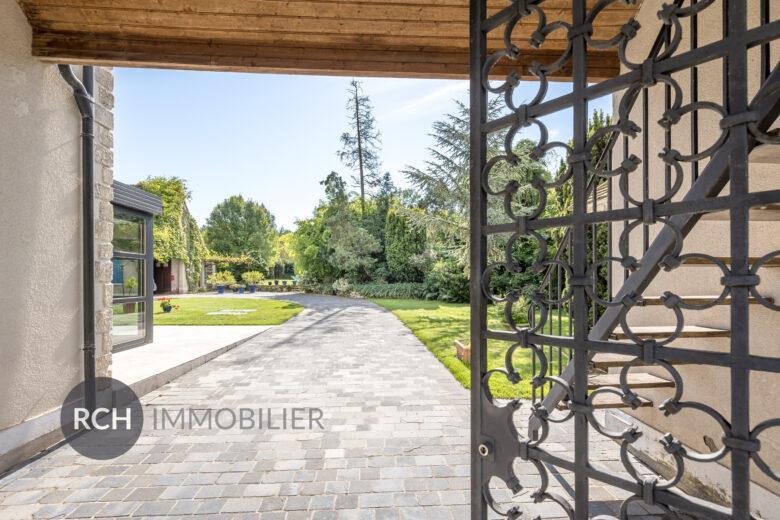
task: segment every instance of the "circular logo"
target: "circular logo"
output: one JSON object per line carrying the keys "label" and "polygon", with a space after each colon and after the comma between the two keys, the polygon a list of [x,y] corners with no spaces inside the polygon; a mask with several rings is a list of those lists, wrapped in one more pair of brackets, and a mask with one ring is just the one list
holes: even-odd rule
{"label": "circular logo", "polygon": [[96,377],[95,383],[98,390],[97,403],[93,410],[88,409],[85,400],[85,386],[83,382],[73,388],[66,398],[61,410],[60,418],[62,434],[75,451],[89,458],[101,460],[113,459],[127,452],[137,441],[143,428],[143,410],[135,391],[120,381],[112,378]]}

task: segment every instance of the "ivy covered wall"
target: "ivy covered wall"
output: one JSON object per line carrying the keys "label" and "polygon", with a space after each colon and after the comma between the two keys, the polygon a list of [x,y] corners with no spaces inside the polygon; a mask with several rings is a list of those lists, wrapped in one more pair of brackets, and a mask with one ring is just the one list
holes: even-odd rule
{"label": "ivy covered wall", "polygon": [[160,262],[167,262],[173,259],[181,260],[186,264],[187,281],[190,289],[197,287],[203,262],[207,255],[207,249],[197,223],[190,213],[186,204],[190,197],[185,181],[176,177],[150,177],[144,181],[137,183],[138,187],[161,198],[163,207],[162,215],[154,217],[154,259]]}

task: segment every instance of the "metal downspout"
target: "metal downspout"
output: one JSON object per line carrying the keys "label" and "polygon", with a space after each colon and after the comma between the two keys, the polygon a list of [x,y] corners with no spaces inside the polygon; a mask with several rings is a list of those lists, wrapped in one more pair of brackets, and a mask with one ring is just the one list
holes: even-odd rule
{"label": "metal downspout", "polygon": [[83,66],[82,82],[76,77],[70,65],[58,65],[59,72],[72,89],[75,101],[81,116],[81,129],[82,152],[81,156],[82,176],[82,220],[83,228],[82,235],[83,291],[84,383],[85,407],[91,411],[95,411],[97,404],[95,339],[96,337],[95,311],[95,248],[94,199],[94,106],[93,102],[94,86],[94,69],[90,66]]}

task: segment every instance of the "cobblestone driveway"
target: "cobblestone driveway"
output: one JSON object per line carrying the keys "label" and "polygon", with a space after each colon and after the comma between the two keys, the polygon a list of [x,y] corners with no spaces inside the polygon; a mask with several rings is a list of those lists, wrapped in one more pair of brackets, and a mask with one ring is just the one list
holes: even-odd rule
{"label": "cobblestone driveway", "polygon": [[[393,315],[368,302],[324,296],[282,295],[307,307],[300,315],[196,369],[143,398],[148,422],[139,441],[128,453],[110,461],[94,461],[77,454],[67,446],[54,449],[0,479],[0,518],[162,518],[241,519],[440,519],[463,520],[469,518],[469,394]],[[273,408],[314,407],[322,409],[324,430],[211,429],[152,428],[152,413],[163,408]],[[528,513],[551,519],[565,516],[555,504],[533,504],[527,489],[518,500]],[[595,514],[612,513],[620,499],[603,488],[593,488]],[[591,447],[606,465],[616,466],[615,446],[609,441]],[[553,490],[569,496],[571,475],[554,473]],[[520,465],[521,484],[534,487],[539,481],[532,465]],[[560,452],[572,449],[566,441],[555,445]]]}

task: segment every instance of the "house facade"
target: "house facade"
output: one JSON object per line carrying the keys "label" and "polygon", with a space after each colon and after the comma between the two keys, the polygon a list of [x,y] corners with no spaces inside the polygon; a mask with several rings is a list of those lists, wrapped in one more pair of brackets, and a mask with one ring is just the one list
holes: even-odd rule
{"label": "house facade", "polygon": [[[113,213],[113,76],[110,68],[94,68],[94,183],[92,187],[94,216],[94,284],[85,284],[82,256],[84,225],[81,118],[72,90],[55,65],[45,64],[31,55],[32,30],[23,12],[15,2],[1,2],[0,9],[0,61],[3,71],[0,75],[0,147],[2,186],[0,204],[4,225],[0,235],[3,253],[0,281],[6,295],[0,301],[3,329],[0,353],[3,361],[0,388],[4,406],[0,407],[0,468],[6,468],[31,456],[58,440],[59,409],[68,392],[84,379],[84,332],[85,326],[84,287],[94,288],[94,363],[96,375],[111,376],[112,329]],[[81,76],[81,67],[73,67],[75,75]]]}

